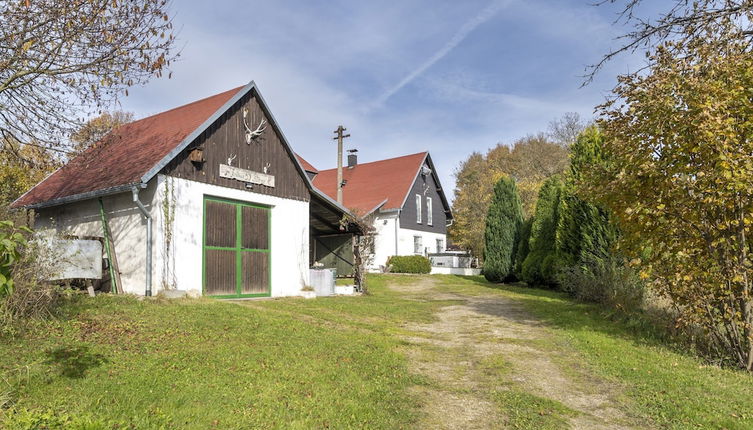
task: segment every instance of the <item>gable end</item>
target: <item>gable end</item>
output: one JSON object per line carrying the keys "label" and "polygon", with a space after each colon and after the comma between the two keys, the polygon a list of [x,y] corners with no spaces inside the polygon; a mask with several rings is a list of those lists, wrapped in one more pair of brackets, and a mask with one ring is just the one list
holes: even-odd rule
{"label": "gable end", "polygon": [[[307,180],[297,160],[289,150],[278,126],[258,96],[258,91],[252,90],[244,93],[231,105],[215,117],[213,122],[196,136],[194,140],[185,145],[178,154],[164,166],[160,172],[167,175],[225,187],[251,191],[256,193],[309,202],[310,196]],[[258,184],[248,185],[244,182],[219,176],[219,169],[221,164],[274,176],[274,187]],[[264,120],[266,127],[261,135],[246,143],[243,110],[247,110],[246,123],[253,130]],[[190,152],[199,147],[203,155],[203,162],[191,161]]]}

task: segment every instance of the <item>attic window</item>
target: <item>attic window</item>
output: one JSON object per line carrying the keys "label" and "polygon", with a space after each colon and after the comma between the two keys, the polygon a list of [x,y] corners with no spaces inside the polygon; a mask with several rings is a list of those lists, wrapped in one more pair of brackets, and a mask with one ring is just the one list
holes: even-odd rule
{"label": "attic window", "polygon": [[421,224],[422,222],[422,197],[420,194],[416,194],[416,223]]}
{"label": "attic window", "polygon": [[426,216],[427,220],[427,225],[432,226],[433,224],[433,200],[430,196],[426,198],[427,210]]}

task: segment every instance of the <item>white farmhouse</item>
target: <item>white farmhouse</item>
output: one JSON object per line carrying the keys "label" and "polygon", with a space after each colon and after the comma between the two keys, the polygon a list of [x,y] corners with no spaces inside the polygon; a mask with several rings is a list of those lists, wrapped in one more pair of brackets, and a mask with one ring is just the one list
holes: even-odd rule
{"label": "white farmhouse", "polygon": [[[348,155],[348,164],[343,169],[343,206],[362,215],[374,214],[377,233],[370,269],[377,270],[386,265],[389,256],[422,255],[445,252],[447,241],[447,227],[452,219],[452,213],[429,152],[422,152],[400,157],[359,164],[355,153]],[[312,245],[312,256],[317,260],[324,260],[338,267],[338,271],[348,271],[349,249],[348,238],[335,235],[319,235]],[[298,156],[302,164],[313,181],[314,186],[335,200],[337,193],[337,169],[319,170]]]}

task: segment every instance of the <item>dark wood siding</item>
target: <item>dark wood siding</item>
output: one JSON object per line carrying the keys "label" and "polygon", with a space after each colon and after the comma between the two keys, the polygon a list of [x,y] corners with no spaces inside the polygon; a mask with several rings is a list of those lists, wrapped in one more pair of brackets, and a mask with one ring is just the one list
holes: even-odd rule
{"label": "dark wood siding", "polygon": [[242,252],[242,275],[241,294],[261,294],[269,291],[269,254],[260,252]]}
{"label": "dark wood siding", "polygon": [[[310,196],[305,182],[292,157],[285,149],[279,130],[270,122],[268,113],[263,110],[252,91],[240,100],[224,114],[190,145],[164,168],[162,173],[177,177],[225,187],[252,191],[256,193],[304,201],[309,201]],[[228,158],[234,157],[232,166],[258,172],[264,172],[264,167],[269,163],[268,174],[275,176],[275,187],[254,184],[252,189],[247,188],[245,183],[234,179],[220,178],[219,173],[219,164],[228,164]],[[262,119],[267,120],[267,126],[263,134],[247,145],[245,138],[245,131],[243,123],[243,106],[248,109],[247,123],[251,129],[256,129]],[[205,162],[199,165],[189,160],[189,154],[192,148],[202,147]]]}
{"label": "dark wood siding", "polygon": [[269,230],[268,215],[268,210],[255,207],[245,206],[242,209],[242,230],[241,247],[245,249],[255,249],[264,250],[269,249],[269,239],[268,234]]}
{"label": "dark wood siding", "polygon": [[235,247],[237,238],[236,231],[236,207],[221,202],[213,201],[206,201],[206,238],[205,245],[216,247]]}
{"label": "dark wood siding", "polygon": [[[408,195],[404,206],[400,215],[400,227],[414,230],[446,234],[447,230],[446,223],[446,208],[443,203],[438,191],[438,186],[432,174],[424,175],[419,174],[416,179]],[[420,224],[416,222],[417,218],[416,195],[421,195],[422,211],[422,219]],[[427,208],[427,197],[432,198],[433,216],[432,225],[428,225]]]}
{"label": "dark wood siding", "polygon": [[242,202],[204,197],[204,236],[203,251],[204,255],[203,278],[203,287],[205,295],[231,297],[268,296],[270,291],[270,277],[269,208],[251,206]]}
{"label": "dark wood siding", "polygon": [[205,284],[204,293],[207,295],[235,295],[237,290],[236,275],[236,252],[231,250],[207,249],[205,252]]}

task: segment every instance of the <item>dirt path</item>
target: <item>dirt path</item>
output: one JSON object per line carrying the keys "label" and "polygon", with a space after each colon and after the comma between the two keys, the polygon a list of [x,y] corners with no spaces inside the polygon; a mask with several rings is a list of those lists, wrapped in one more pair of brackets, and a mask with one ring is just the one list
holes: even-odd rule
{"label": "dirt path", "polygon": [[[546,421],[558,428],[567,427],[578,429],[618,429],[641,428],[637,419],[628,415],[620,399],[620,387],[594,377],[579,361],[577,355],[564,346],[538,321],[525,312],[517,302],[496,294],[476,296],[459,293],[439,292],[432,278],[417,278],[415,285],[391,287],[416,299],[459,300],[464,304],[443,307],[434,323],[406,327],[414,334],[406,337],[406,351],[414,372],[424,376],[429,382],[414,389],[424,404],[424,417],[420,424],[423,429],[480,429],[525,427],[536,428],[537,414],[549,414],[552,409],[558,416]],[[522,404],[511,413],[513,400]],[[535,418],[526,422],[526,413]],[[522,408],[532,408],[528,411],[518,411]]]}

